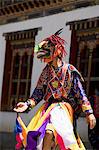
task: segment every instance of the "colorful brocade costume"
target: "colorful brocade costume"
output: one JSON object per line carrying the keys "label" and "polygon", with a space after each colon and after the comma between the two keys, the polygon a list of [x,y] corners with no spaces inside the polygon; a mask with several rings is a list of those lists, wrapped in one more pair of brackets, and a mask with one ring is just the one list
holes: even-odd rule
{"label": "colorful brocade costume", "polygon": [[81,82],[83,79],[81,75],[78,71],[73,65],[64,63],[63,61],[62,66],[61,66],[57,68],[57,71],[52,65],[48,64],[47,64],[43,70],[39,79],[36,87],[33,92],[32,96],[30,98],[34,100],[37,105],[44,98],[45,102],[39,109],[27,127],[24,124],[20,117],[16,118],[19,124],[22,129],[20,132],[22,132],[23,140],[23,144],[26,150],[42,150],[42,145],[45,132],[48,129],[53,131],[55,139],[55,144],[59,146],[60,150],[65,150],[69,149],[74,150],[85,150],[85,149],[78,135],[76,136],[75,137],[73,126],[73,117],[76,112],[79,108],[80,107],[86,115],[93,113],[92,109],[84,91]]}

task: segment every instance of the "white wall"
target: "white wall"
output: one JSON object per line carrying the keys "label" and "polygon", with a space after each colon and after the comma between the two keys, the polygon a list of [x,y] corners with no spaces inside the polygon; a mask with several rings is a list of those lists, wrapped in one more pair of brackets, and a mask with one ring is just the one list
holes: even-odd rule
{"label": "white wall", "polygon": [[[71,35],[71,31],[69,30],[69,26],[66,26],[66,22],[77,20],[80,20],[90,18],[97,17],[99,13],[99,6],[91,6],[93,7],[83,8],[71,11],[58,14],[50,16],[44,17],[39,18],[35,19],[28,20],[16,23],[12,23],[0,26],[0,103],[1,101],[2,86],[3,78],[4,67],[5,57],[5,40],[3,36],[2,37],[3,33],[19,31],[23,30],[36,28],[38,27],[42,27],[42,30],[38,32],[38,34],[36,37],[36,43],[39,43],[41,40],[54,33],[59,29],[63,27],[63,33],[61,34],[61,38],[62,37],[67,41],[68,45],[66,45],[68,55],[66,58],[67,63],[69,59],[69,51]],[[0,112],[0,130],[3,131],[12,131],[13,129],[14,123],[13,121],[15,117],[15,113]],[[37,60],[35,56],[34,59],[34,61],[32,77],[31,92],[31,94],[35,86],[41,71],[44,66],[44,64]],[[29,119],[26,116],[27,120]]]}

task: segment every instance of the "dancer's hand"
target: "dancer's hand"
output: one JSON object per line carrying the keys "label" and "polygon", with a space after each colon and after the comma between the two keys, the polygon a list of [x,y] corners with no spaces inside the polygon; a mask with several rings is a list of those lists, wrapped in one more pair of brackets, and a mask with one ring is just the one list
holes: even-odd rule
{"label": "dancer's hand", "polygon": [[27,110],[28,106],[26,102],[19,102],[15,108],[13,110],[17,112],[23,112]]}
{"label": "dancer's hand", "polygon": [[93,129],[95,127],[96,123],[96,119],[94,115],[95,114],[91,114],[86,117],[88,123],[90,127],[90,129]]}

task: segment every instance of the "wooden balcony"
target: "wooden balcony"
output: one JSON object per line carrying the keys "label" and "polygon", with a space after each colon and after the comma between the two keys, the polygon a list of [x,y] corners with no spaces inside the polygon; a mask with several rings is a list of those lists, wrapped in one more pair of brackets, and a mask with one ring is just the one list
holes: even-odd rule
{"label": "wooden balcony", "polygon": [[[32,18],[33,14],[36,18],[38,12],[39,13],[43,15],[41,16],[47,15],[47,13],[45,12],[51,11],[49,12],[53,11],[52,12],[51,14],[55,13],[55,10],[57,14],[57,12],[61,12],[70,10],[82,7],[86,7],[88,6],[95,5],[97,4],[97,0],[0,0],[0,21],[2,25],[2,20],[4,23],[4,19],[6,24],[6,19],[12,18],[12,22],[15,21],[13,20],[17,21],[16,18],[15,17],[19,18],[20,16],[24,18],[22,19],[28,19],[28,15],[31,15]],[[15,18],[14,20],[13,19],[14,18]]]}

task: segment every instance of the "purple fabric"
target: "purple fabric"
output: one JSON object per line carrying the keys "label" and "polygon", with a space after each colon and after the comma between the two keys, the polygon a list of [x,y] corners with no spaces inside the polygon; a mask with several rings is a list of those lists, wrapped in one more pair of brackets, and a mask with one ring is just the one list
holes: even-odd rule
{"label": "purple fabric", "polygon": [[37,138],[40,134],[40,132],[38,131],[29,131],[27,137],[27,143],[26,150],[37,150],[36,145],[37,147]]}
{"label": "purple fabric", "polygon": [[46,120],[43,124],[38,130],[40,133],[41,131],[40,139],[44,138],[45,134],[46,130],[45,132],[46,126],[49,122],[49,119],[46,119]]}
{"label": "purple fabric", "polygon": [[49,121],[49,119],[47,119],[43,124],[38,130],[39,131],[29,131],[27,137],[27,143],[26,150],[37,150],[36,146],[37,148],[37,139],[39,136],[40,140],[43,138],[44,138],[46,126]]}

